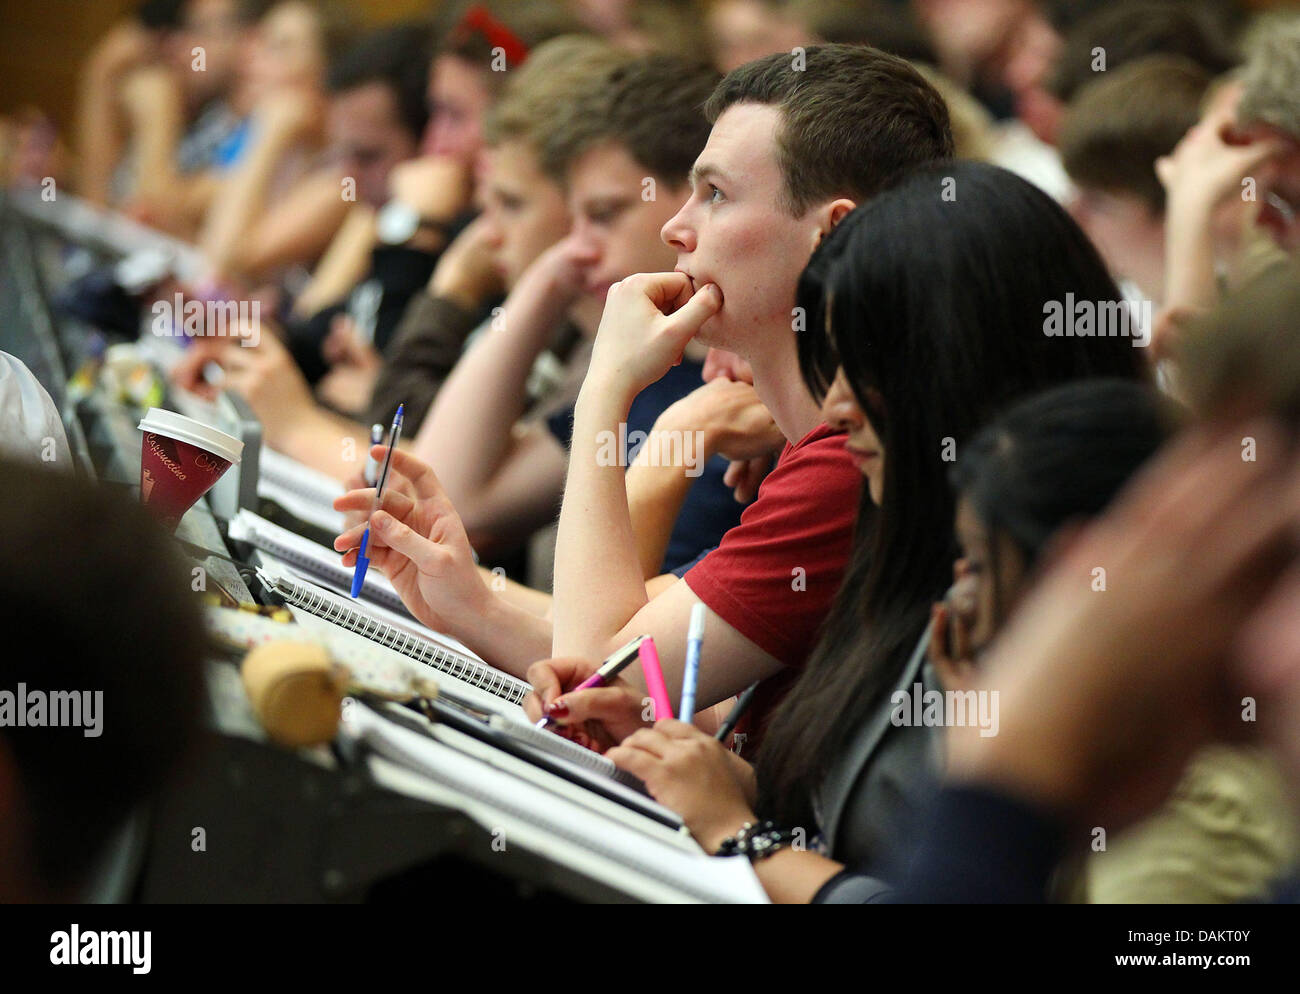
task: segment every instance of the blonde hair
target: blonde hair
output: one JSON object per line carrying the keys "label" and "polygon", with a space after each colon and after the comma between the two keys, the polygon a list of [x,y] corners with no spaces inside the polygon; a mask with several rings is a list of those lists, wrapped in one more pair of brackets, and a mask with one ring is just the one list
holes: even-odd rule
{"label": "blonde hair", "polygon": [[1242,75],[1243,91],[1238,107],[1238,117],[1244,123],[1256,121],[1272,125],[1300,140],[1300,17],[1292,15],[1261,18],[1262,23],[1252,33],[1247,45],[1247,61]]}
{"label": "blonde hair", "polygon": [[599,94],[609,74],[633,56],[592,35],[570,34],[557,37],[538,46],[521,67],[513,72],[501,99],[488,113],[484,125],[485,141],[494,147],[510,140],[529,143],[545,160],[549,146],[561,144],[567,121],[593,95]]}

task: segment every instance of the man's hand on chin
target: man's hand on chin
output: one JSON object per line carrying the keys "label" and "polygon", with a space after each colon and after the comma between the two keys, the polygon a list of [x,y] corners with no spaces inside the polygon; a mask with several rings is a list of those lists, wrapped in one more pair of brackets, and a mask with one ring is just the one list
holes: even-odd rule
{"label": "man's hand on chin", "polygon": [[635,274],[613,285],[609,292],[593,352],[588,380],[598,384],[603,391],[613,391],[628,402],[646,387],[655,382],[671,367],[680,363],[684,349],[706,320],[718,312],[722,305],[721,291],[713,284],[705,284],[695,291],[685,273]]}

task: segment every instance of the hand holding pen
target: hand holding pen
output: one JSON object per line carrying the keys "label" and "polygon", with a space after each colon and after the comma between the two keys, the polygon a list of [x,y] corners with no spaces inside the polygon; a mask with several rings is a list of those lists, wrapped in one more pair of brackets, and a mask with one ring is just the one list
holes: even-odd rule
{"label": "hand holding pen", "polygon": [[480,576],[463,524],[430,466],[408,451],[397,446],[372,450],[389,468],[381,499],[374,488],[356,488],[335,499],[334,508],[352,518],[332,545],[343,555],[343,566],[353,568],[367,528],[371,531],[364,553],[397,591],[407,609],[426,626],[470,643],[479,638],[472,626],[485,617],[497,595]]}
{"label": "hand holding pen", "polygon": [[[391,429],[385,459],[378,480],[375,499],[371,515],[382,506],[384,490],[392,463],[393,454],[399,442],[403,423],[404,405],[399,404]],[[372,526],[368,520],[357,555],[351,589],[351,597],[358,597],[362,589],[370,561],[367,554]]]}
{"label": "hand holding pen", "polygon": [[[639,658],[640,646],[647,636],[637,636],[605,659],[601,666],[592,674],[567,693],[603,687],[616,678],[630,663]],[[554,720],[549,712],[535,723],[539,729],[548,727]]]}
{"label": "hand holding pen", "polygon": [[[524,700],[524,710],[530,721],[539,722],[544,715],[550,719],[549,728],[601,752],[648,725],[645,690],[618,676],[611,676],[603,686],[593,686],[579,691],[578,687],[593,676],[600,667],[592,660],[576,657],[560,657],[538,661],[528,668],[527,678],[535,690]],[[640,637],[622,648],[631,650],[622,658],[625,666],[639,661]]]}

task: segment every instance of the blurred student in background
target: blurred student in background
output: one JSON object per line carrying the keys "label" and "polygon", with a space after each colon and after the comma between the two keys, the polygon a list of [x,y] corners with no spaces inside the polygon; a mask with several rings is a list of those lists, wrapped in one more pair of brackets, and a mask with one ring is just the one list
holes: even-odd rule
{"label": "blurred student in background", "polygon": [[327,72],[356,32],[354,24],[338,5],[328,0],[285,0],[272,6],[256,25],[246,52],[235,103],[245,111],[239,128],[219,151],[221,180],[196,241],[217,284],[232,279],[239,285],[257,286],[292,264],[311,265],[317,260],[346,215],[347,205],[341,196],[341,164],[325,161],[329,143],[329,109],[325,85]]}
{"label": "blurred student in background", "polygon": [[1063,163],[1076,189],[1070,203],[1071,214],[1093,241],[1115,277],[1130,294],[1160,306],[1164,298],[1165,264],[1165,191],[1155,172],[1155,160],[1170,153],[1199,118],[1201,105],[1211,78],[1198,64],[1177,56],[1157,55],[1144,57],[1105,74],[1081,89],[1068,107],[1061,130],[1059,146]]}
{"label": "blurred student in background", "polygon": [[[229,136],[238,122],[224,103],[234,85],[239,53],[249,22],[236,0],[145,0],[131,16],[115,25],[88,56],[82,74],[77,118],[79,190],[95,205],[119,205],[149,186],[172,177],[176,170],[187,172],[212,165],[216,147]],[[127,162],[129,156],[136,160],[134,170]]]}
{"label": "blurred student in background", "polygon": [[[111,36],[103,63],[92,62],[84,93],[80,120],[90,129],[83,139],[88,177],[111,176],[108,200],[143,222],[183,238],[192,238],[215,190],[222,151],[238,131],[242,114],[236,106],[240,61],[255,24],[254,8],[237,0],[185,0],[173,28],[164,28],[156,46],[150,44],[150,34],[130,30]],[[117,132],[107,130],[120,121]]]}
{"label": "blurred student in background", "polygon": [[[1089,519],[1102,512],[1134,473],[1152,457],[1181,418],[1149,388],[1118,381],[1068,385],[1016,406],[965,448],[953,474],[959,497],[955,526],[963,554],[954,567],[955,582],[943,604],[935,604],[929,652],[942,688],[964,694],[975,689],[980,658],[1053,555]],[[1061,868],[1051,890],[1060,899],[1104,903],[1219,903],[1266,896],[1273,881],[1296,861],[1298,836],[1283,774],[1270,754],[1255,746],[1210,746],[1193,755],[1169,800],[1145,820],[1094,841],[1085,857],[1080,849]]]}
{"label": "blurred student in background", "polygon": [[[391,344],[367,406],[366,421],[382,421],[404,402],[409,435],[414,436],[476,327],[485,329],[488,306],[512,291],[532,262],[569,232],[570,223],[562,181],[565,163],[572,155],[566,135],[569,123],[601,94],[613,69],[633,57],[591,36],[568,35],[541,44],[523,68],[512,74],[499,102],[486,115],[477,187],[480,213],[443,254],[425,290],[413,297]],[[528,387],[529,404],[555,389],[555,363],[565,361],[580,333],[571,321],[565,323],[544,352]],[[584,317],[590,327],[599,319],[599,307],[587,307]]]}
{"label": "blurred student in background", "polygon": [[[569,35],[543,44],[524,66],[512,72],[500,103],[487,113],[487,147],[478,184],[482,212],[445,250],[424,288],[415,293],[377,376],[363,423],[343,416],[318,404],[301,374],[273,344],[252,366],[240,367],[240,355],[227,356],[232,386],[242,391],[262,417],[269,443],[296,458],[343,480],[355,476],[369,446],[368,423],[390,421],[399,403],[406,404],[407,438],[413,438],[458,360],[466,341],[504,290],[512,290],[537,257],[568,233],[569,217],[559,177],[571,152],[564,135],[577,110],[602,97],[610,71],[631,58],[594,39]],[[538,351],[554,347],[568,357],[582,333],[562,313]],[[553,369],[532,397],[538,401],[557,388]],[[592,334],[599,317],[599,304],[584,315]],[[348,460],[341,440],[351,438],[355,459]],[[528,398],[519,398],[520,407],[530,406]]]}
{"label": "blurred student in background", "polygon": [[[0,690],[12,697],[0,730],[0,902],[69,902],[99,898],[104,862],[125,823],[178,774],[202,738],[203,660],[207,647],[200,611],[190,589],[190,577],[170,539],[137,502],[73,477],[0,457],[0,617],[9,631],[40,635],[29,650],[0,655]],[[59,727],[17,721],[12,712],[21,683],[25,685],[28,708],[36,694],[49,695],[41,712],[49,721],[56,691],[67,694],[69,723]]]}
{"label": "blurred student in background", "polygon": [[1167,193],[1165,309],[1156,324],[1153,346],[1160,357],[1174,355],[1180,330],[1190,317],[1215,306],[1224,288],[1240,286],[1300,247],[1300,46],[1300,17],[1289,15],[1267,22],[1269,28],[1248,46],[1247,60],[1239,76],[1214,92],[1200,119],[1170,154],[1157,162],[1157,172]]}

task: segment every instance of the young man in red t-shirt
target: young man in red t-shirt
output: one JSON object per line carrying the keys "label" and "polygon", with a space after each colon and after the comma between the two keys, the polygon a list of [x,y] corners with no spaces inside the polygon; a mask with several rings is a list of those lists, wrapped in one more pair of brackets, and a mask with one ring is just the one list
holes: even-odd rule
{"label": "young man in red t-shirt", "polygon": [[[821,46],[751,62],[725,77],[705,107],[714,129],[692,172],[692,196],[661,233],[679,253],[676,273],[634,275],[611,291],[578,405],[556,555],[554,614],[554,655],[596,660],[636,634],[654,634],[674,707],[681,683],[690,610],[701,601],[708,610],[697,698],[700,707],[724,699],[759,679],[769,692],[754,702],[758,726],[809,652],[843,576],[862,482],[801,380],[797,358],[794,303],[796,281],[816,245],[848,212],[910,169],[952,152],[943,100],[905,63],[868,48]],[[749,360],[757,393],[790,443],[737,527],[677,584],[650,600],[638,576],[620,475],[596,459],[598,440],[625,418],[631,396],[675,362],[691,337]],[[613,739],[631,727],[626,703],[643,689],[635,666],[625,672],[630,690],[576,694],[563,698],[569,720],[600,718]],[[547,705],[587,667],[561,659],[536,665],[529,674]]]}
{"label": "young man in red t-shirt", "polygon": [[[757,60],[725,76],[705,107],[714,129],[691,174],[691,196],[661,232],[678,254],[677,272],[634,275],[611,288],[577,409],[557,548],[552,621],[526,616],[500,599],[481,598],[469,608],[482,611],[474,625],[494,644],[487,658],[511,669],[521,655],[544,656],[542,638],[553,631],[553,658],[534,665],[527,671],[538,692],[525,706],[534,716],[595,669],[596,661],[637,634],[653,635],[674,706],[681,683],[690,613],[697,602],[709,609],[696,703],[704,709],[762,679],[767,688],[753,717],[757,726],[805,659],[839,586],[849,553],[862,480],[802,382],[797,361],[795,287],[813,249],[849,211],[920,164],[952,155],[947,112],[940,96],[904,61],[866,47],[827,45]],[[633,396],[676,363],[692,337],[749,361],[756,391],[789,443],[737,527],[681,580],[650,598],[641,572],[629,517],[623,469],[600,456],[608,438],[617,436]],[[438,487],[429,470],[414,486],[430,499],[398,518],[377,516],[371,556],[396,554],[392,567],[375,560],[390,575],[413,564],[420,576],[405,578],[421,598],[440,599],[464,544],[436,511]],[[603,746],[616,742],[644,723],[642,675],[632,666],[616,686],[568,695],[548,712],[562,724],[581,725]]]}

